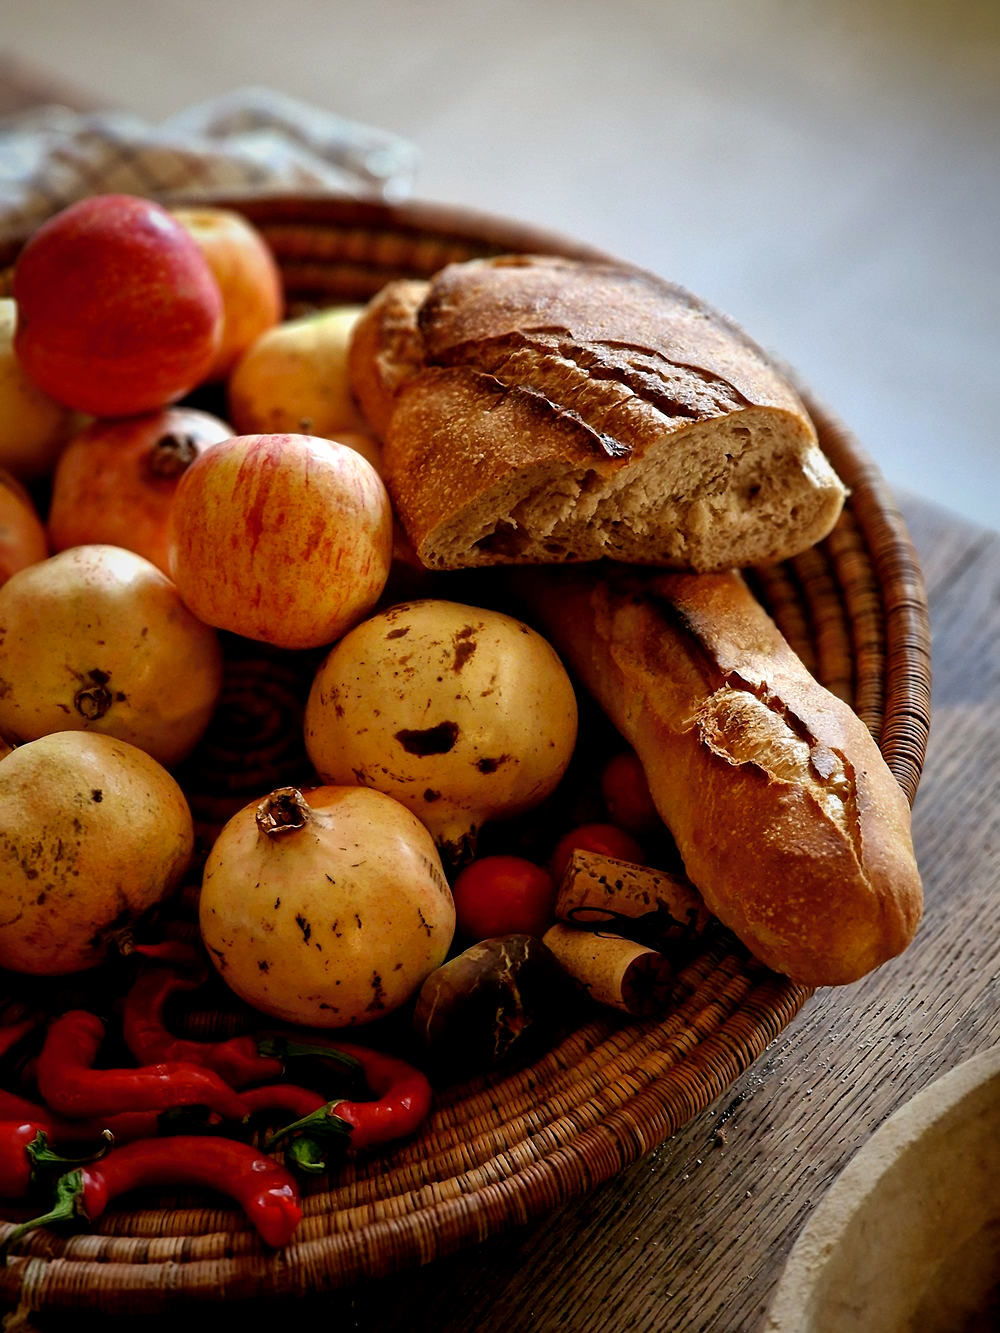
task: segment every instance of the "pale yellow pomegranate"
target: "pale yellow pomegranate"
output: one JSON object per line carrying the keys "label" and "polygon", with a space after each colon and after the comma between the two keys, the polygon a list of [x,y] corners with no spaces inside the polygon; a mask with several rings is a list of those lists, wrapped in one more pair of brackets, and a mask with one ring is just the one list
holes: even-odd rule
{"label": "pale yellow pomegranate", "polygon": [[170,579],[144,557],[112,545],[77,546],[18,571],[0,589],[0,732],[17,741],[33,740],[54,731],[77,730],[107,733],[141,747],[169,769],[187,755],[204,733],[222,688],[222,654],[217,633],[190,613]]}
{"label": "pale yellow pomegranate", "polygon": [[192,817],[182,791],[171,775],[144,751],[106,735],[64,731],[18,746],[0,759],[0,967],[35,975],[61,975],[91,968],[103,962],[127,928],[179,886],[192,861],[194,842]]}
{"label": "pale yellow pomegranate", "polygon": [[45,528],[31,495],[12,474],[0,468],[0,585],[15,572],[48,557],[49,551]]}
{"label": "pale yellow pomegranate", "polygon": [[207,857],[199,901],[202,938],[223,980],[239,996],[264,1013],[286,1022],[326,1028],[342,1028],[367,1024],[399,1008],[445,959],[456,927],[454,903],[434,843],[425,827],[402,804],[379,792],[356,786],[327,786],[309,789],[281,788],[240,811],[226,824]]}
{"label": "pale yellow pomegranate", "polygon": [[557,654],[542,636],[511,616],[453,602],[427,598],[397,605],[357,625],[330,650],[314,679],[305,714],[305,740],[310,759],[325,782],[356,782],[388,793],[411,809],[433,832],[446,863],[454,867],[473,854],[480,826],[487,821],[510,817],[535,806],[553,791],[571,760],[579,720],[573,687]]}

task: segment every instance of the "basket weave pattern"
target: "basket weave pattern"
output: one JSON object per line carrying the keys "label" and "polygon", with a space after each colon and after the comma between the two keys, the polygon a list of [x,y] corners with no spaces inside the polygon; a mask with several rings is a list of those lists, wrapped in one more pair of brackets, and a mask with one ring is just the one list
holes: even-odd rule
{"label": "basket weave pattern", "polygon": [[[624,1022],[611,1014],[586,1021],[528,1064],[441,1090],[427,1124],[415,1139],[375,1155],[350,1156],[336,1171],[305,1184],[305,1215],[292,1244],[277,1255],[264,1246],[239,1211],[207,1196],[129,1195],[88,1232],[69,1235],[42,1230],[25,1237],[0,1273],[0,1300],[39,1311],[88,1308],[113,1313],[156,1312],[186,1302],[305,1295],[434,1260],[542,1215],[588,1192],[651,1150],[722,1095],[797,1014],[811,992],[767,971],[725,932],[715,932],[677,980],[673,1006],[660,1018]],[[927,606],[920,569],[905,529],[877,470],[847,431],[805,393],[823,447],[851,494],[838,527],[824,543],[785,565],[752,573],[753,589],[814,674],[862,715],[911,803],[920,778],[929,727],[930,660]],[[395,209],[334,198],[235,201],[266,235],[283,267],[290,314],[326,304],[365,301],[392,277],[428,277],[447,262],[508,251],[555,252],[590,258],[596,252],[527,227],[427,205]],[[302,684],[279,665],[267,676],[285,720],[275,726],[274,698],[255,717],[252,706],[238,701],[230,724],[240,735],[259,726],[259,770],[224,780],[230,753],[224,733],[208,739],[216,768],[191,801],[205,833],[267,787],[296,780],[304,762],[296,731]],[[231,1035],[232,1013],[192,1017],[190,1031],[204,1037]],[[238,700],[253,699],[255,662],[237,662],[232,674]],[[9,247],[0,264],[9,264],[17,250]]]}

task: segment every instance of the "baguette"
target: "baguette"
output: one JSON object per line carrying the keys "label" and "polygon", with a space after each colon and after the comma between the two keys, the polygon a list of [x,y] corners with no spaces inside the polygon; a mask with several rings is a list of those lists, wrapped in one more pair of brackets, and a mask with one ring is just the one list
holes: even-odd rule
{"label": "baguette", "polygon": [[392,281],[369,303],[354,329],[348,357],[352,389],[371,427],[384,441],[385,478],[400,522],[422,563],[431,569],[500,564],[581,562],[601,558],[701,571],[741,567],[791,558],[827,535],[839,515],[846,491],[819,448],[814,426],[787,378],[736,325],[682,289],[626,264],[534,256],[505,256],[448,265],[429,281]]}
{"label": "baguette", "polygon": [[655,804],[677,843],[687,874],[711,910],[765,965],[811,987],[851,983],[904,950],[916,932],[922,909],[921,883],[912,845],[909,804],[862,720],[811,676],[737,573],[694,575],[604,567],[524,571],[515,583],[527,612],[638,754]]}

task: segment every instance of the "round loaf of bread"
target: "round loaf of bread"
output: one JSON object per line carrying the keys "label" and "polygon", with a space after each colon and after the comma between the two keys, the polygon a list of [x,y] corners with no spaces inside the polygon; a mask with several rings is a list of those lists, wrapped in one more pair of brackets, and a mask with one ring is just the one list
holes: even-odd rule
{"label": "round loaf of bread", "polygon": [[845,489],[819,448],[813,424],[788,378],[736,325],[682,289],[639,269],[612,262],[515,255],[448,265],[428,282],[402,280],[388,284],[371,302],[356,326],[349,357],[352,388],[371,426],[384,440],[386,479],[399,519],[420,559],[428,568],[451,569],[502,563],[564,563],[606,558],[694,571],[712,571],[789,559],[827,535],[841,512]]}

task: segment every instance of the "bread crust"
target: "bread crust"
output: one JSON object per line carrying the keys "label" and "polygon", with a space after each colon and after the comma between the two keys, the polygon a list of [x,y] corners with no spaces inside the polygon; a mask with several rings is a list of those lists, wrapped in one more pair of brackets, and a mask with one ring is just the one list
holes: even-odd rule
{"label": "bread crust", "polygon": [[800,983],[812,986],[849,984],[903,951],[916,933],[922,910],[922,887],[912,845],[909,805],[868,730],[853,711],[812,677],[738,574],[691,575],[622,569],[614,573],[567,569],[526,572],[517,585],[535,622],[640,756],[655,804],[677,843],[687,873],[710,909],[762,962]]}
{"label": "bread crust", "polygon": [[392,413],[395,395],[401,384],[418,373],[423,363],[423,343],[417,322],[420,305],[427,293],[428,283],[419,280],[399,279],[385,285],[369,303],[354,328],[348,350],[348,370],[352,391],[369,424],[380,439],[384,439]]}
{"label": "bread crust", "polygon": [[700,571],[786,559],[828,534],[842,507],[845,490],[823,456],[809,415],[784,375],[736,325],[677,286],[628,265],[544,256],[504,256],[449,265],[427,283],[392,282],[372,301],[356,327],[350,362],[353,389],[364,412],[385,443],[386,478],[399,517],[422,561],[433,569],[502,563],[575,562],[603,557]]}

